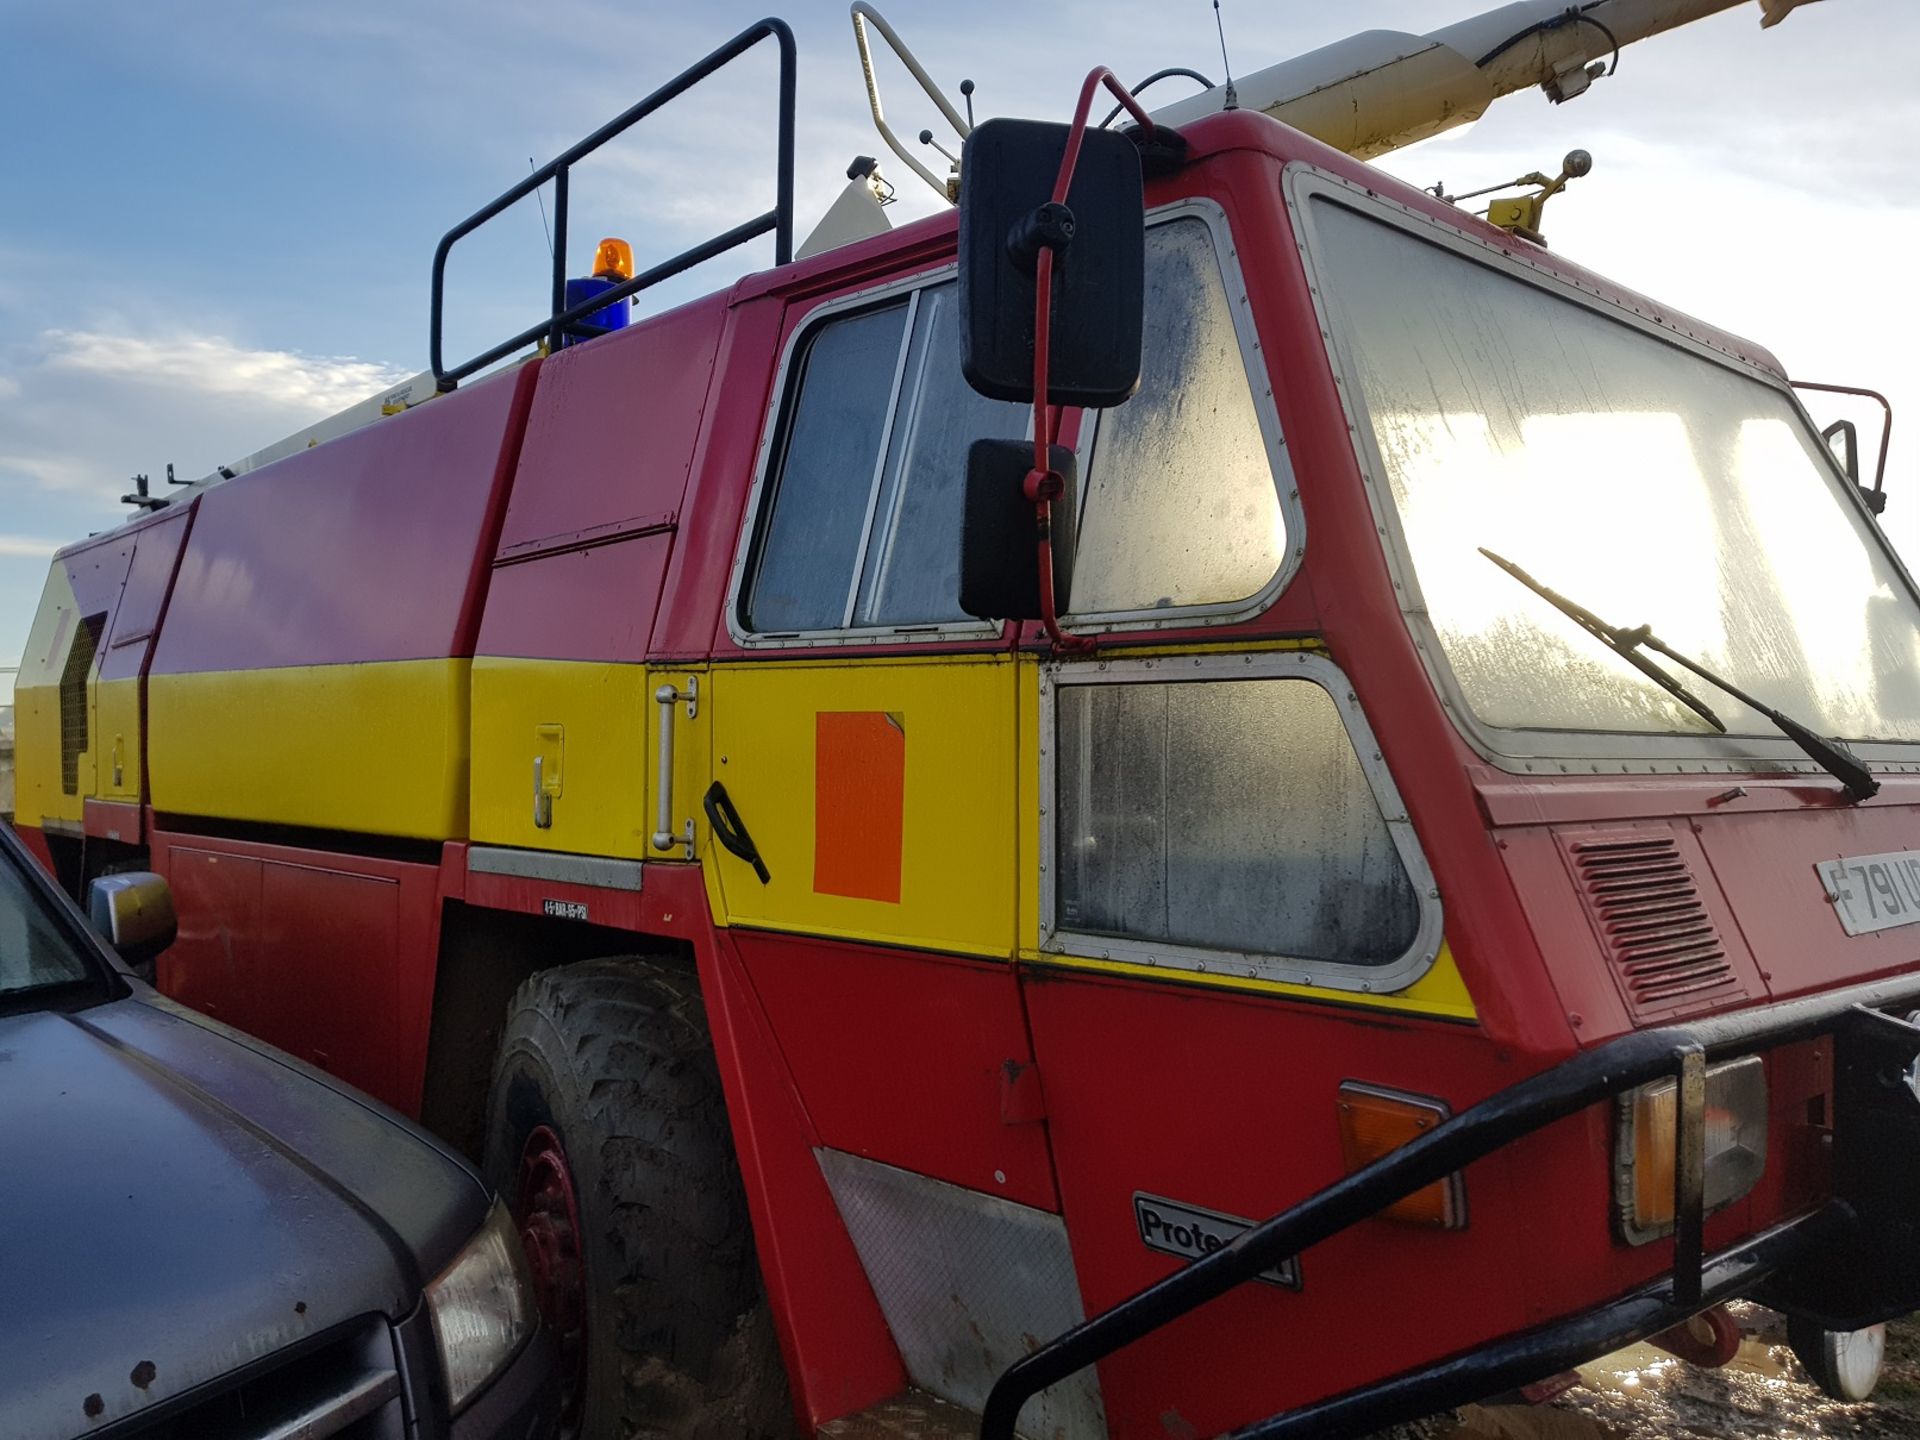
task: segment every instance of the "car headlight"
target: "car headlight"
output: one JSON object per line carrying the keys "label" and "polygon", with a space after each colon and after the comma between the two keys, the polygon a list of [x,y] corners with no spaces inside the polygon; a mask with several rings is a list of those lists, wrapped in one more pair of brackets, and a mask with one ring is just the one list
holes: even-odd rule
{"label": "car headlight", "polygon": [[480,1231],[442,1273],[426,1286],[425,1294],[453,1412],[458,1412],[518,1349],[535,1327],[537,1314],[518,1235],[507,1210],[497,1199]]}
{"label": "car headlight", "polygon": [[[1678,1121],[1678,1082],[1667,1079],[1636,1088],[1620,1097],[1614,1176],[1616,1211],[1624,1238],[1637,1246],[1671,1233],[1674,1226],[1676,1141]],[[1710,1067],[1705,1074],[1705,1138],[1704,1201],[1708,1213],[1734,1202],[1752,1190],[1764,1171],[1768,1132],[1768,1094],[1763,1061],[1756,1055]]]}

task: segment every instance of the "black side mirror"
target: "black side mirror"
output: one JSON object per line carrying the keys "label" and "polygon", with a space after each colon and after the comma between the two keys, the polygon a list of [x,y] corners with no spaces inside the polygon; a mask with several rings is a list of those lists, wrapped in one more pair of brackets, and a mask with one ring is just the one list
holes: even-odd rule
{"label": "black side mirror", "polygon": [[[973,442],[969,449],[961,535],[960,606],[964,613],[987,620],[1036,619],[1043,617],[1037,550],[1040,540],[1034,503],[1026,497],[1024,485],[1036,455],[1031,442],[984,439]],[[1058,445],[1050,447],[1049,467],[1063,479],[1064,491],[1052,503],[1046,543],[1050,544],[1054,603],[1058,614],[1070,610],[1077,499],[1075,460],[1072,452]]]}
{"label": "black side mirror", "polygon": [[1047,400],[1054,405],[1090,407],[1118,406],[1134,393],[1140,378],[1144,300],[1144,193],[1139,149],[1125,133],[1086,128],[1064,208],[1050,203],[1072,126],[997,117],[980,123],[964,142],[960,182],[959,277],[963,373],[973,389],[991,398],[1020,402],[1033,401],[1037,255],[1042,247],[1054,249]]}
{"label": "black side mirror", "polygon": [[160,874],[149,872],[126,872],[95,878],[88,889],[88,914],[93,927],[120,955],[125,962],[150,979],[152,962],[176,939],[177,921],[168,883]]}

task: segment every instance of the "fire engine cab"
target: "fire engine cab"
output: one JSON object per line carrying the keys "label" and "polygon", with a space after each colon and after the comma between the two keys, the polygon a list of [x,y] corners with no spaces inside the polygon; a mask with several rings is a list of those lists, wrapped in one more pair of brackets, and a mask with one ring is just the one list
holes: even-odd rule
{"label": "fire engine cab", "polygon": [[[777,20],[755,26],[448,233],[434,262],[432,375],[55,557],[18,683],[18,832],[75,894],[118,871],[163,876],[180,918],[160,989],[355,1083],[468,1148],[512,1206],[566,1370],[571,1435],[1345,1436],[1541,1379],[1639,1337],[1721,1360],[1731,1297],[1786,1310],[1817,1374],[1842,1393],[1871,1383],[1874,1324],[1920,1305],[1920,627],[1915,585],[1771,354],[1543,249],[1536,193],[1495,226],[1356,159],[1445,127],[1523,83],[1579,94],[1608,50],[1728,3],[1512,4],[1432,37],[1372,33],[1156,113],[1096,71],[1070,125],[962,120],[956,211],[890,229],[865,165],[830,235],[792,259],[794,42]],[[767,213],[650,270],[602,245],[590,284],[568,284],[567,173],[599,145],[758,45],[779,51],[777,201]],[[441,353],[442,275],[460,239],[539,186],[556,196],[552,311],[470,361]],[[629,299],[685,267],[770,231],[779,264],[665,313],[628,313]]]}

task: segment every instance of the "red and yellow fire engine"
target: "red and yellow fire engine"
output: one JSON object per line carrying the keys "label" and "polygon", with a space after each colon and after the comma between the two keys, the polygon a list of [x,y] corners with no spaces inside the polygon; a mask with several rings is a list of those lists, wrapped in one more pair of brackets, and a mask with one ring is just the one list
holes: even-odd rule
{"label": "red and yellow fire engine", "polygon": [[[791,256],[794,45],[778,21],[759,24],[450,232],[434,264],[434,382],[222,474],[55,558],[18,685],[19,833],[75,893],[118,870],[163,875],[180,919],[159,988],[355,1084],[465,1146],[515,1206],[547,1319],[563,1337],[572,1433],[1086,1436],[1343,1435],[1534,1381],[1645,1335],[1713,1359],[1736,1295],[1785,1309],[1829,1384],[1859,1386],[1874,1323],[1920,1304],[1920,745],[1920,601],[1871,512],[1769,353],[1559,258],[1537,243],[1542,194],[1507,201],[1494,226],[1357,160],[1458,121],[1520,83],[1584,90],[1608,49],[1728,1],[1512,5],[1431,38],[1370,34],[1150,117],[1115,84],[1130,127],[1066,126],[990,120],[967,136],[954,213],[887,230],[867,164],[834,213],[864,237]],[[566,174],[579,159],[745,50],[770,41],[781,54],[779,194],[770,212],[647,272],[604,245],[593,283],[566,282]],[[441,356],[440,276],[456,241],[537,186],[558,190],[552,313],[470,362]],[[672,272],[771,230],[781,263],[708,298],[626,323],[629,297]]]}

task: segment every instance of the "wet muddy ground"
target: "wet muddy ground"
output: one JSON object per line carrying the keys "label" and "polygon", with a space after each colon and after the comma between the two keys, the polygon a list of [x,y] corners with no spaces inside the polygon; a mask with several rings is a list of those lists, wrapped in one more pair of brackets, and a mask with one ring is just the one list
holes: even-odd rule
{"label": "wet muddy ground", "polygon": [[1920,1316],[1889,1324],[1885,1369],[1874,1398],[1863,1404],[1843,1404],[1829,1399],[1807,1378],[1786,1343],[1784,1321],[1757,1307],[1739,1307],[1742,1327],[1748,1334],[1734,1363],[1719,1370],[1703,1370],[1647,1345],[1637,1345],[1580,1368],[1581,1383],[1545,1406],[1477,1406],[1377,1435],[1373,1440],[1801,1440],[1805,1437],[1865,1440],[1920,1440]]}

